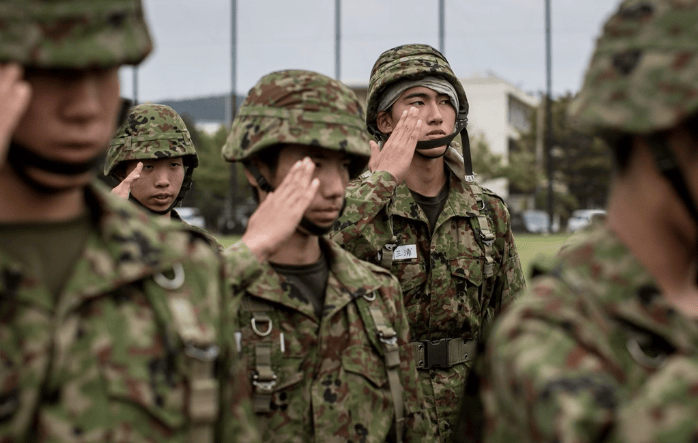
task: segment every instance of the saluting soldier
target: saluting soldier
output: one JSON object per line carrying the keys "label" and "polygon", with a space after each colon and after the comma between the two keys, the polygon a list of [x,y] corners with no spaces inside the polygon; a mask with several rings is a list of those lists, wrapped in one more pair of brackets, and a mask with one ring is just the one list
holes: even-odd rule
{"label": "saluting soldier", "polygon": [[[475,182],[471,165],[467,128],[468,103],[463,87],[443,55],[429,45],[411,44],[384,51],[373,66],[369,83],[366,128],[377,140],[371,142],[373,155],[368,171],[347,189],[347,208],[333,228],[331,238],[358,257],[382,266],[398,278],[403,289],[420,383],[439,442],[450,439],[466,377],[472,367],[478,341],[501,308],[524,288],[524,280],[511,229],[508,209],[500,197]],[[454,139],[459,133],[464,144],[463,154]]]}
{"label": "saluting soldier", "polygon": [[234,122],[222,155],[229,161],[243,162],[246,176],[261,203],[253,215],[240,242],[226,250],[230,278],[229,293],[234,296],[241,294],[239,349],[246,366],[246,382],[252,391],[254,408],[265,442],[424,442],[432,440],[431,428],[418,385],[414,360],[409,343],[409,330],[400,288],[395,278],[382,268],[361,261],[324,237],[343,210],[345,189],[350,179],[360,174],[369,159],[368,137],[362,126],[362,108],[354,93],[340,82],[314,72],[298,70],[276,71],[261,78],[249,93]]}
{"label": "saluting soldier", "polygon": [[0,133],[0,442],[158,442],[257,441],[248,396],[232,390],[232,319],[221,316],[230,312],[228,298],[222,298],[221,257],[202,236],[184,226],[149,216],[95,181],[95,170],[115,130],[120,110],[118,67],[142,62],[152,48],[140,0],[7,0],[0,3]]}

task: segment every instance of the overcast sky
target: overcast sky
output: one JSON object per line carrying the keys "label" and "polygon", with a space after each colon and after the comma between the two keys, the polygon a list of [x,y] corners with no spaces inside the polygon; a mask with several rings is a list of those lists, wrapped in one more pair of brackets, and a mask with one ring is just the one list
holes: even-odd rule
{"label": "overcast sky", "polygon": [[[155,45],[154,53],[138,68],[139,102],[188,98],[225,93],[231,91],[231,2],[227,0],[143,0]],[[537,94],[546,90],[545,47],[545,0],[445,0],[446,7],[444,52],[456,74],[461,77],[492,73],[528,92]],[[335,77],[335,53],[334,0],[237,0],[237,70],[236,91],[243,96],[263,74],[280,69],[299,68],[312,70]],[[381,52],[397,45],[408,43],[426,43],[439,48],[438,0],[342,0],[341,80],[349,84],[367,84],[372,65]],[[552,82],[554,95],[578,91],[597,36],[603,22],[616,8],[616,0],[552,0]],[[132,98],[133,88],[131,68],[122,68],[122,95]]]}

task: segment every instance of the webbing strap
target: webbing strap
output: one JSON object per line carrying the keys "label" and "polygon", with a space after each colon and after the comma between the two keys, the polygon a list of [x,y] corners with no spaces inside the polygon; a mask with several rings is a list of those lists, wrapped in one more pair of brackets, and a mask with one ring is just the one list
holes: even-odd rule
{"label": "webbing strap", "polygon": [[168,299],[168,306],[172,316],[174,326],[185,346],[185,353],[190,371],[190,382],[187,409],[188,416],[191,422],[189,433],[189,442],[212,442],[214,438],[214,427],[218,414],[218,396],[219,388],[218,381],[214,376],[214,365],[219,353],[218,348],[215,343],[215,333],[205,334],[199,326],[191,302],[186,298],[174,293]]}
{"label": "webbing strap", "polygon": [[482,196],[482,188],[476,183],[471,181],[470,185],[476,198],[477,206],[477,216],[480,229],[480,234],[485,250],[485,259],[484,274],[485,278],[489,278],[493,276],[494,272],[494,261],[492,257],[493,245],[495,237],[490,228],[489,223],[485,215],[479,211],[484,208],[484,202]]}
{"label": "webbing strap", "polygon": [[[253,409],[255,413],[266,413],[271,411],[271,400],[277,380],[277,376],[273,370],[271,360],[273,350],[271,341],[257,343],[255,346],[255,373],[252,377],[253,391]],[[250,312],[252,313],[251,324],[253,332],[260,337],[265,337],[271,334],[273,326],[272,318],[267,314],[275,309],[272,305],[255,297],[245,296],[242,302],[241,310]]]}
{"label": "webbing strap", "polygon": [[386,322],[381,310],[377,305],[369,306],[369,312],[371,316],[378,333],[379,340],[383,343],[385,350],[384,356],[387,372],[389,385],[394,404],[395,414],[396,436],[398,442],[402,442],[404,430],[404,406],[402,392],[402,388],[399,376],[399,369],[400,363],[399,352],[399,348],[397,344],[397,335],[394,329]]}
{"label": "webbing strap", "polygon": [[273,371],[271,365],[272,343],[268,342],[255,344],[255,368],[256,372],[253,376],[252,382],[254,387],[253,402],[253,408],[255,413],[263,413],[271,411],[271,398],[276,384],[277,376]]}

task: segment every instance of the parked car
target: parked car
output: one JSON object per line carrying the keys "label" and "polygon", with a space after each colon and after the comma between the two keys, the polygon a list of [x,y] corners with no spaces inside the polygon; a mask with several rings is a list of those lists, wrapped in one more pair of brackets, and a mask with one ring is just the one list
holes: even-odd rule
{"label": "parked car", "polygon": [[181,207],[179,208],[175,208],[176,212],[180,216],[182,220],[190,224],[190,225],[205,229],[205,220],[199,209],[195,207]]}
{"label": "parked car", "polygon": [[[516,233],[534,233],[541,234],[548,233],[549,221],[548,212],[541,210],[528,210],[521,212],[517,212],[511,213],[511,221],[512,231]],[[553,232],[559,232],[559,224],[558,217],[554,217],[553,228]]]}
{"label": "parked car", "polygon": [[590,224],[595,220],[601,218],[605,218],[606,214],[606,211],[602,209],[582,209],[573,211],[571,218],[568,220],[567,229],[568,232],[571,233],[575,232]]}

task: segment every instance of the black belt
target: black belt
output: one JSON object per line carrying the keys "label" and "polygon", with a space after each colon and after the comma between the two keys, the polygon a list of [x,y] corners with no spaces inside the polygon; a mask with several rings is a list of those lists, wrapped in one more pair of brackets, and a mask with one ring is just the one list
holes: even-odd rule
{"label": "black belt", "polygon": [[436,367],[442,369],[446,369],[457,364],[460,364],[473,359],[475,355],[477,347],[477,340],[465,340],[461,338],[446,338],[432,341],[426,340],[411,342],[416,362],[417,369],[430,369]]}

